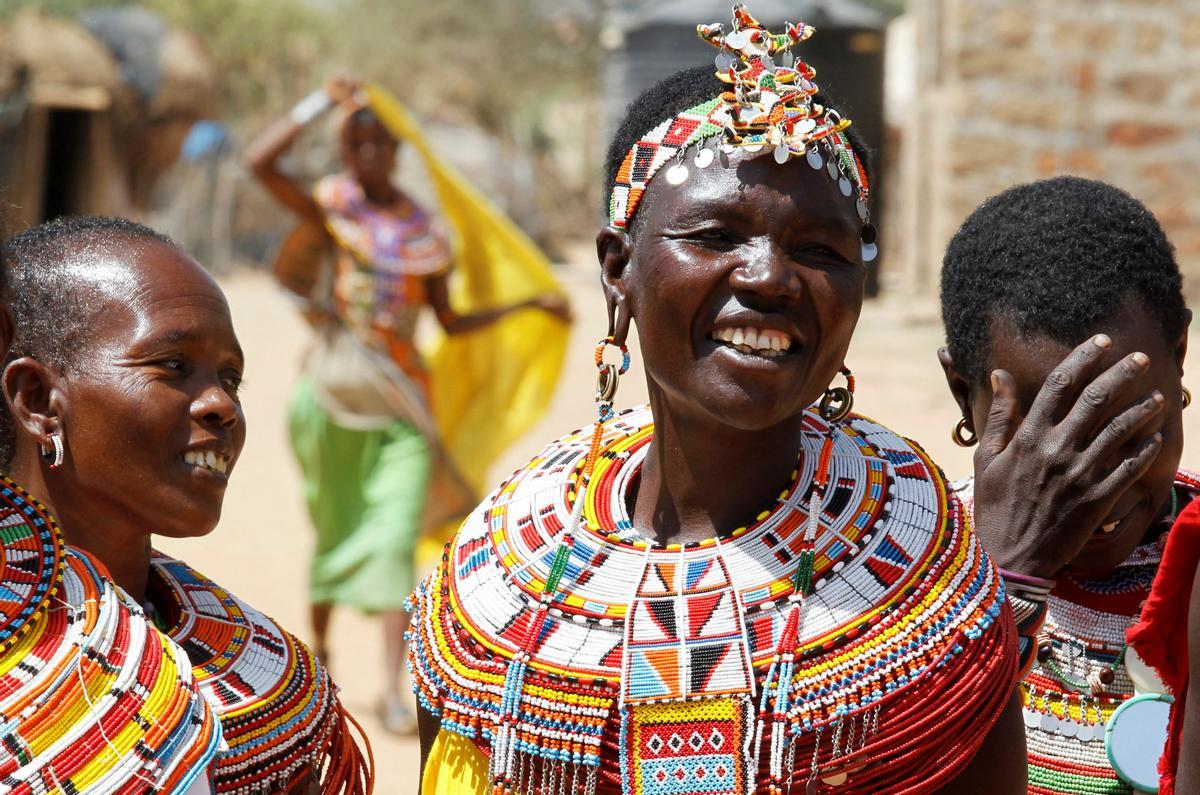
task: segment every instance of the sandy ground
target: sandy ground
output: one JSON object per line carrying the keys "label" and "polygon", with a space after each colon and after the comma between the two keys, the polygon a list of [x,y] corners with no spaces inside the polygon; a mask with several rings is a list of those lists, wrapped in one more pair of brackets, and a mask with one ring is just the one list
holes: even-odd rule
{"label": "sandy ground", "polygon": [[[188,561],[304,638],[309,637],[306,599],[306,568],[313,537],[302,504],[298,474],[287,445],[284,419],[287,400],[307,337],[301,319],[264,274],[239,272],[224,281],[247,362],[244,402],[249,423],[248,441],[231,483],[220,527],[206,539],[162,543],[163,549]],[[967,472],[971,455],[951,443],[948,433],[957,416],[933,352],[943,340],[934,301],[895,297],[866,304],[848,360],[858,379],[856,409],[920,441],[953,478]],[[382,795],[407,795],[417,792],[417,745],[415,739],[395,738],[384,733],[374,713],[382,667],[381,632],[373,621],[348,610],[334,615],[332,672],[343,689],[344,704],[363,722],[371,738],[377,765],[378,792]],[[545,442],[594,418],[592,347],[605,330],[604,308],[593,261],[582,246],[573,263],[560,269],[561,280],[572,297],[577,319],[558,393],[550,397],[546,418],[496,464],[496,478],[520,465]],[[645,400],[645,389],[635,356],[635,371],[622,380],[618,407]],[[1200,410],[1185,415],[1189,433],[1200,433]]]}

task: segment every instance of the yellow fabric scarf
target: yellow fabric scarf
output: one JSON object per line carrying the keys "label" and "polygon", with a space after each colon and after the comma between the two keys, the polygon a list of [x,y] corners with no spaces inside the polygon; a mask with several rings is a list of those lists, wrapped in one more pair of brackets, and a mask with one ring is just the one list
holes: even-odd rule
{"label": "yellow fabric scarf", "polygon": [[[559,377],[568,338],[569,325],[541,310],[515,312],[479,331],[451,337],[443,335],[425,353],[431,376],[431,407],[445,448],[476,495],[483,494],[488,469],[500,454],[539,419],[548,404]],[[562,292],[551,272],[549,261],[528,237],[450,166],[438,158],[404,106],[386,90],[373,83],[366,88],[370,108],[396,139],[415,148],[437,190],[441,212],[451,233],[455,266],[450,285],[452,306],[462,314],[523,301],[537,295]],[[458,524],[433,531],[418,544],[418,565],[435,561]]]}

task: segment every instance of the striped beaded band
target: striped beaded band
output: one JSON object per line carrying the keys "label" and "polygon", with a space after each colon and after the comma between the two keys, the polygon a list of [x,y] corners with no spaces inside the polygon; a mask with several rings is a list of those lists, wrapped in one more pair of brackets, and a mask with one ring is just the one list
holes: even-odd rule
{"label": "striped beaded band", "polygon": [[65,554],[65,564],[50,606],[0,659],[0,713],[6,717],[0,731],[0,789],[16,795],[32,795],[53,791],[87,793],[184,792],[210,767],[219,750],[222,734],[213,712],[199,691],[184,652],[152,628],[141,609],[110,582],[87,554],[73,549]]}
{"label": "striped beaded band", "polygon": [[38,621],[50,602],[63,569],[64,546],[55,520],[41,505],[10,479],[3,476],[0,480],[0,543],[2,550],[0,557],[0,653],[10,648]]}
{"label": "striped beaded band", "polygon": [[322,792],[354,795],[367,792],[370,773],[362,751],[354,744],[348,719],[329,673],[306,646],[271,619],[182,562],[154,552],[149,587],[168,620],[167,634],[187,651],[200,688],[220,719],[228,748],[217,764],[215,778],[219,792],[272,793],[295,785],[300,778],[309,774]]}
{"label": "striped beaded band", "polygon": [[[868,262],[877,256],[876,233],[868,210],[869,186],[865,169],[844,131],[852,124],[834,109],[816,103],[815,70],[802,60],[794,60],[789,48],[813,35],[814,29],[802,23],[786,26],[785,34],[770,34],[739,4],[734,7],[733,31],[726,34],[722,25],[698,25],[698,36],[722,51],[716,60],[716,78],[730,86],[728,90],[657,125],[634,144],[622,162],[610,192],[609,219],[614,227],[627,228],[650,182],[662,167],[674,160],[667,172],[667,182],[678,185],[688,178],[686,150],[696,146],[693,164],[700,169],[741,147],[754,154],[769,146],[778,164],[802,155],[815,170],[824,167],[846,197],[855,196],[856,210],[862,222],[863,259]],[[719,140],[712,148],[707,142]]]}

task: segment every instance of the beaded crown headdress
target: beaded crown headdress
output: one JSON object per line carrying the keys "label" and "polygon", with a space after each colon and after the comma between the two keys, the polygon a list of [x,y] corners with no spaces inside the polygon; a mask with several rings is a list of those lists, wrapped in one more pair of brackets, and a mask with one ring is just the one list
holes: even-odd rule
{"label": "beaded crown headdress", "polygon": [[703,168],[741,147],[754,154],[769,148],[778,164],[802,155],[813,169],[825,168],[844,196],[853,197],[862,225],[863,261],[872,261],[877,254],[876,233],[868,210],[869,186],[865,170],[845,131],[852,123],[833,108],[818,103],[814,68],[791,54],[791,48],[816,32],[810,25],[786,23],[783,34],[769,33],[741,4],[733,6],[732,32],[726,32],[723,24],[697,25],[697,34],[720,51],[715,61],[717,79],[729,87],[720,95],[689,108],[653,128],[633,145],[619,168],[610,196],[609,221],[618,228],[627,227],[648,185],[660,169],[674,160],[666,172],[667,181],[675,186],[688,179],[687,150],[695,146],[694,166]]}

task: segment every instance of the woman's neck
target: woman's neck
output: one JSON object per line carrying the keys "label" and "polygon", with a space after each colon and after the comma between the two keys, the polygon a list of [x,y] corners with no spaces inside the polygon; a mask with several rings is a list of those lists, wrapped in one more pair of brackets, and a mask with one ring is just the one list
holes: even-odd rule
{"label": "woman's neck", "polygon": [[151,550],[151,535],[125,526],[110,515],[121,511],[105,512],[106,507],[81,498],[52,475],[44,476],[44,469],[37,461],[25,465],[18,461],[12,468],[13,479],[44,505],[58,521],[67,544],[85,551],[100,561],[106,569],[110,579],[140,604],[144,601],[149,573]]}
{"label": "woman's neck", "polygon": [[780,493],[792,479],[801,442],[802,415],[764,430],[745,431],[693,414],[676,414],[664,405],[667,401],[651,397],[655,425],[654,437],[640,474],[637,494],[632,507],[632,523],[642,534],[662,544],[692,542],[730,533],[775,504]]}

